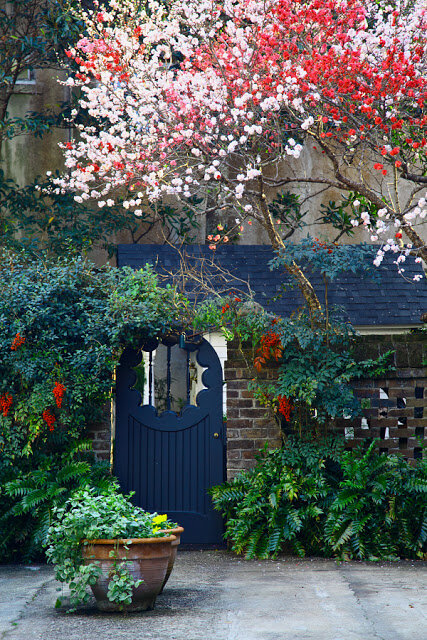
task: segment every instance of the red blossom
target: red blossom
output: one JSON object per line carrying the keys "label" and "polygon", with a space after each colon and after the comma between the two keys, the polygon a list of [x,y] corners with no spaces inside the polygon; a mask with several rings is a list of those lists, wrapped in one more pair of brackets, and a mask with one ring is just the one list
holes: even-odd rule
{"label": "red blossom", "polygon": [[64,385],[58,382],[55,382],[55,385],[53,391],[53,396],[54,394],[56,404],[59,409],[62,405],[62,401],[66,390]]}
{"label": "red blossom", "polygon": [[257,370],[260,371],[267,361],[272,358],[277,361],[281,358],[283,351],[283,345],[282,347],[280,336],[273,331],[270,331],[261,337],[260,346],[258,350],[258,354],[254,361],[254,365]]}
{"label": "red blossom", "polygon": [[43,411],[42,416],[43,420],[47,423],[49,430],[50,431],[54,431],[54,425],[56,421],[56,420],[55,416],[47,409]]}
{"label": "red blossom", "polygon": [[24,344],[26,340],[25,336],[21,336],[19,332],[18,332],[15,337],[13,341],[11,346],[11,350],[15,351],[19,349],[18,348]]}
{"label": "red blossom", "polygon": [[278,410],[283,416],[288,423],[291,418],[291,412],[293,408],[293,404],[291,400],[287,397],[283,395],[278,395],[277,399],[278,401]]}
{"label": "red blossom", "polygon": [[0,411],[5,418],[8,414],[11,406],[13,402],[13,398],[11,394],[7,393],[6,393],[0,396]]}

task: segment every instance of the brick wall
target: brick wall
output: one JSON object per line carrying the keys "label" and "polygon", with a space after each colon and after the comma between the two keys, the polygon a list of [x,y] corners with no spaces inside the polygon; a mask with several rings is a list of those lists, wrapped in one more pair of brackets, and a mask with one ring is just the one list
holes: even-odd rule
{"label": "brick wall", "polygon": [[[364,441],[379,438],[378,447],[383,451],[394,453],[400,452],[409,459],[421,457],[422,451],[419,438],[427,445],[427,369],[423,364],[427,359],[427,343],[426,334],[415,333],[390,336],[361,336],[358,343],[358,356],[362,358],[373,358],[391,349],[395,350],[393,361],[395,368],[383,379],[358,381],[354,384],[355,392],[361,400],[364,414],[358,419],[336,421],[335,431],[346,436],[348,447],[354,447]],[[268,441],[270,447],[280,446],[280,432],[273,419],[266,414],[266,409],[259,405],[248,390],[248,383],[253,375],[235,345],[231,344],[228,351],[228,358],[225,364],[225,377],[227,384],[227,470],[229,479],[242,469],[250,468],[254,463],[254,453]],[[273,366],[265,371],[266,378],[274,378],[278,370]]]}
{"label": "brick wall", "polygon": [[[249,468],[255,464],[254,454],[268,442],[269,448],[275,448],[281,445],[280,429],[266,412],[265,408],[260,406],[248,389],[248,385],[253,376],[253,370],[249,368],[234,344],[230,343],[224,369],[224,374],[227,385],[227,478],[230,479],[240,471]],[[274,378],[276,371],[273,367],[265,372],[266,378]]]}
{"label": "brick wall", "polygon": [[93,449],[96,460],[103,460],[110,461],[111,445],[111,423],[110,404],[108,403],[104,409],[102,420],[98,423],[90,425],[88,432],[88,436],[93,440]]}

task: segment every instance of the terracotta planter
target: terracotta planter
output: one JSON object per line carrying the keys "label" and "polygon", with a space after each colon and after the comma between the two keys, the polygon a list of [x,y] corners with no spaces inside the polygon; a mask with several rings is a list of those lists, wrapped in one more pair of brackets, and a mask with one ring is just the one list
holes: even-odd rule
{"label": "terracotta planter", "polygon": [[161,589],[160,593],[162,592],[169,578],[173,568],[177,553],[178,547],[180,543],[180,537],[184,531],[183,527],[179,526],[173,529],[162,530],[162,532],[168,533],[176,538],[171,544],[169,561],[166,573]]}
{"label": "terracotta planter", "polygon": [[[124,540],[108,540],[103,539],[82,541],[82,554],[85,565],[98,560],[102,569],[102,575],[91,588],[96,599],[98,608],[102,611],[121,611],[121,606],[108,600],[107,592],[114,566],[117,561],[126,563],[129,572],[134,579],[143,579],[142,584],[134,591],[131,604],[123,607],[126,611],[143,611],[153,609],[156,598],[162,589],[171,555],[171,545],[177,540],[173,534],[162,538],[139,538]],[[109,557],[114,550],[115,558]]]}

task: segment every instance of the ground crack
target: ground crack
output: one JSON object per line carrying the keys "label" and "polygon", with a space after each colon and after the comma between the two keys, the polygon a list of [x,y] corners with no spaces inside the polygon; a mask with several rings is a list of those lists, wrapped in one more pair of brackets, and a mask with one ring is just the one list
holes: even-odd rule
{"label": "ground crack", "polygon": [[379,634],[375,627],[375,622],[371,618],[366,610],[363,600],[357,593],[357,587],[352,579],[351,575],[348,575],[348,571],[342,570],[344,568],[338,567],[339,572],[342,579],[347,585],[348,588],[351,592],[357,603],[364,618],[372,630],[372,636],[369,640],[392,640],[388,637]]}
{"label": "ground crack", "polygon": [[24,618],[28,608],[43,592],[47,587],[55,578],[50,577],[45,581],[41,584],[37,588],[32,595],[30,599],[26,601],[19,614],[15,619],[10,621],[11,628],[6,630],[2,632],[0,636],[0,640],[7,640],[8,637],[17,630],[20,621]]}

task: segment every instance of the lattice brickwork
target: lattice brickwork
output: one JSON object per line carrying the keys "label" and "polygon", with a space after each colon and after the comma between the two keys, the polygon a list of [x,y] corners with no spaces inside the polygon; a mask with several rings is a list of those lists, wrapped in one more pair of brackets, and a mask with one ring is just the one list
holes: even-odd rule
{"label": "lattice brickwork", "polygon": [[415,333],[387,337],[365,336],[359,341],[359,356],[370,358],[391,349],[395,351],[393,358],[395,370],[388,373],[386,378],[355,383],[354,388],[362,403],[363,417],[356,420],[340,422],[340,427],[344,426],[349,447],[354,446],[367,439],[379,438],[378,445],[381,451],[392,453],[399,452],[408,459],[416,459],[422,456],[422,443],[427,444],[427,369],[423,364],[427,359],[427,343],[426,334]]}
{"label": "lattice brickwork", "polygon": [[[362,336],[358,343],[358,355],[362,358],[372,358],[391,349],[395,351],[393,358],[395,370],[388,373],[385,379],[359,381],[354,384],[355,391],[361,400],[363,409],[363,417],[352,420],[338,420],[335,426],[337,432],[345,434],[348,447],[355,447],[364,441],[379,438],[378,446],[382,452],[399,453],[409,459],[422,457],[421,441],[427,445],[427,369],[423,364],[427,359],[427,345],[426,334],[416,333],[391,336]],[[254,455],[267,441],[272,448],[281,445],[280,432],[266,412],[256,401],[247,389],[252,373],[236,348],[231,345],[228,351],[228,359],[225,365],[225,377],[227,384],[227,461],[228,477],[232,477],[242,469],[247,469],[254,465]],[[266,378],[274,378],[277,370],[273,366],[265,372]]]}

